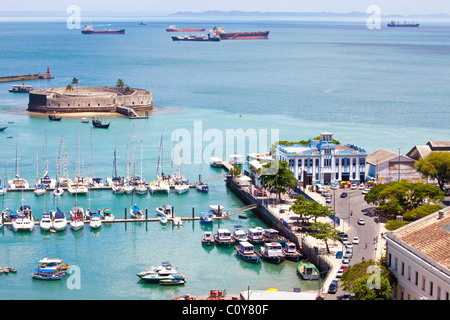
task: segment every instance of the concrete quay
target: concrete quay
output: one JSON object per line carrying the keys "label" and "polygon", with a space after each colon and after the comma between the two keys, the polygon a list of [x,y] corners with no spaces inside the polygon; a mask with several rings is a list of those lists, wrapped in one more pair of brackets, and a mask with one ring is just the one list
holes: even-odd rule
{"label": "concrete quay", "polygon": [[37,74],[20,75],[12,76],[6,76],[0,77],[0,82],[4,82],[23,81],[33,80],[44,79],[52,79],[55,77],[52,77],[50,73],[41,73]]}

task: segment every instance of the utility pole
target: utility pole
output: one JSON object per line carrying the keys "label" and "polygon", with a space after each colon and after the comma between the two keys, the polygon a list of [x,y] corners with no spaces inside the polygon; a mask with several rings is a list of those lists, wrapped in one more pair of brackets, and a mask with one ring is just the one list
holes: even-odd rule
{"label": "utility pole", "polygon": [[403,148],[401,147],[396,148],[399,150],[398,165],[398,180],[400,183],[400,150]]}

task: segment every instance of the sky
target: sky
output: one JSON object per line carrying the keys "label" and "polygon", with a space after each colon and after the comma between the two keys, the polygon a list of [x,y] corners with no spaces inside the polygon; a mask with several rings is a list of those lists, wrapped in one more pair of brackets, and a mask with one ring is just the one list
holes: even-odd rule
{"label": "sky", "polygon": [[198,0],[95,0],[20,0],[20,8],[17,1],[3,1],[0,11],[58,11],[65,12],[70,5],[75,5],[86,11],[147,12],[172,13],[182,11],[201,12],[210,10],[233,11],[231,10],[248,11],[289,12],[333,12],[344,13],[356,11],[365,13],[369,6],[374,5],[380,6],[381,14],[399,14],[403,15],[416,14],[434,14],[441,13],[450,14],[450,0],[444,0],[228,0],[222,1]]}

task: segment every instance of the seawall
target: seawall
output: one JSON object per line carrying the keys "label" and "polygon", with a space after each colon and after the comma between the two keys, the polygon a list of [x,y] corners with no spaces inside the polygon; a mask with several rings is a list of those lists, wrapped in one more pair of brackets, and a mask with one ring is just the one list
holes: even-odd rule
{"label": "seawall", "polygon": [[50,73],[43,73],[41,74],[34,74],[24,75],[8,76],[0,77],[0,82],[4,82],[23,81],[31,80],[46,79],[53,79],[53,78]]}

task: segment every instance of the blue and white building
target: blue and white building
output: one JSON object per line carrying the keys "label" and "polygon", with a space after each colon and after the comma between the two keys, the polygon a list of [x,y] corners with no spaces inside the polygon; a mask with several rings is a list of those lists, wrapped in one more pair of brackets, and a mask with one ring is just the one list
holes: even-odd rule
{"label": "blue and white building", "polygon": [[321,132],[319,141],[311,139],[309,145],[294,145],[290,146],[278,145],[276,148],[276,159],[286,161],[294,175],[303,185],[320,184],[325,185],[336,184],[342,181],[350,181],[359,183],[366,181],[366,176],[365,172],[366,166],[367,152],[363,149],[354,146],[337,144],[333,143],[333,134],[328,132]]}

